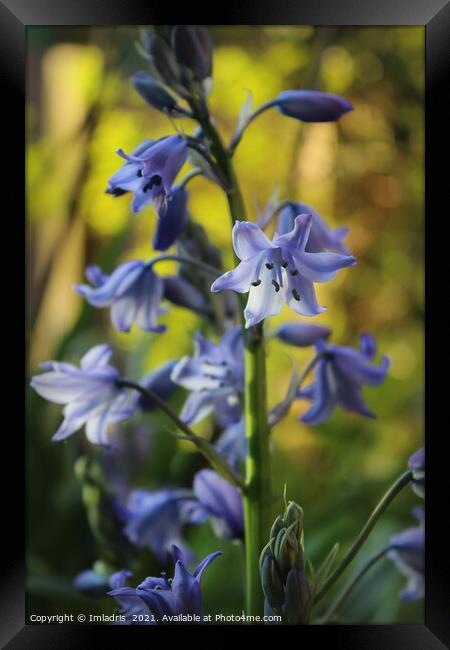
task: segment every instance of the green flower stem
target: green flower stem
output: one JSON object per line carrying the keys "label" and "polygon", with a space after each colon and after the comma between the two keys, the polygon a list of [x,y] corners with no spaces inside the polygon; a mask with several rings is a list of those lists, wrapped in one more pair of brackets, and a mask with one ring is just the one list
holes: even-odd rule
{"label": "green flower stem", "polygon": [[227,462],[206,439],[196,435],[192,429],[178,417],[166,403],[153,391],[127,379],[117,379],[118,386],[132,389],[137,391],[144,397],[159,407],[177,426],[182,431],[184,435],[179,437],[180,439],[187,440],[194,443],[198,449],[207,459],[214,468],[227,480],[238,487],[242,491],[244,491],[244,484],[242,480]]}
{"label": "green flower stem", "polygon": [[[245,429],[248,446],[245,471],[244,507],[246,568],[246,609],[248,615],[261,615],[263,611],[263,597],[259,569],[259,558],[271,526],[271,493],[269,439],[269,430],[267,414],[267,403],[265,349],[262,325],[246,329],[243,312],[247,296],[239,294],[241,318],[244,330],[245,398]],[[233,226],[237,220],[245,220],[246,214],[244,203],[236,175],[231,160],[231,153],[227,152],[221,139],[210,119],[206,106],[192,103],[192,108],[205,136],[208,141],[218,169],[225,180],[225,190]],[[236,264],[240,261],[235,256]]]}
{"label": "green flower stem", "polygon": [[340,576],[351,562],[358,552],[381,516],[400,491],[411,482],[412,476],[412,470],[408,470],[396,480],[386,493],[373,511],[365,525],[340,563],[326,581],[314,597],[314,606],[330,588]]}
{"label": "green flower stem", "polygon": [[153,259],[148,262],[147,267],[150,268],[156,264],[163,261],[176,261],[182,264],[188,264],[196,267],[203,270],[212,275],[217,276],[221,275],[222,271],[208,264],[197,259],[179,255],[173,254],[168,254],[159,256]]}
{"label": "green flower stem", "polygon": [[353,577],[349,581],[335,599],[325,613],[318,622],[318,624],[324,624],[328,622],[336,611],[340,608],[352,590],[361,579],[370,569],[374,565],[387,554],[391,547],[390,546],[386,546],[379,551],[365,562]]}

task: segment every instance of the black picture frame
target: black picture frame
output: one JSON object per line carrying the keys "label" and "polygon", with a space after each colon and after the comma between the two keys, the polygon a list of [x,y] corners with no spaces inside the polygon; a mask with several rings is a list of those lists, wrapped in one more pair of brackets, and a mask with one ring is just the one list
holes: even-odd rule
{"label": "black picture frame", "polygon": [[[305,648],[312,642],[329,643],[334,648],[366,650],[431,650],[449,647],[450,635],[448,616],[447,547],[443,521],[448,518],[441,505],[447,503],[448,488],[446,480],[445,430],[430,430],[430,415],[441,405],[431,391],[432,376],[430,372],[431,324],[437,320],[432,316],[434,280],[440,274],[429,265],[435,256],[430,253],[430,222],[438,223],[447,217],[439,212],[448,194],[448,182],[444,166],[439,161],[439,152],[444,153],[446,125],[448,121],[448,60],[450,37],[450,4],[444,0],[339,0],[282,0],[246,4],[227,0],[226,15],[215,16],[203,6],[201,17],[188,5],[181,8],[154,6],[134,0],[123,2],[116,0],[0,0],[0,60],[4,137],[11,141],[5,146],[3,156],[8,187],[2,186],[7,193],[13,176],[17,183],[14,199],[15,219],[19,224],[19,247],[23,241],[23,228],[20,224],[21,207],[25,213],[24,158],[26,27],[37,25],[122,25],[169,24],[174,15],[188,23],[215,24],[384,25],[424,25],[426,37],[426,234],[426,295],[427,315],[426,339],[427,361],[426,413],[427,480],[425,625],[331,626],[301,628],[298,641]],[[150,634],[162,634],[161,629],[72,625],[25,625],[25,586],[23,505],[25,501],[24,441],[16,430],[14,440],[8,439],[8,464],[16,468],[3,490],[3,575],[0,585],[0,640],[2,646],[15,650],[21,648],[80,648],[99,638],[105,643],[105,634],[146,634],[141,640],[148,644]],[[215,627],[190,628],[198,636],[218,632]],[[263,628],[264,633],[283,635],[286,628]],[[241,626],[238,634],[254,634],[255,628]],[[181,628],[164,628],[164,641],[170,636]]]}

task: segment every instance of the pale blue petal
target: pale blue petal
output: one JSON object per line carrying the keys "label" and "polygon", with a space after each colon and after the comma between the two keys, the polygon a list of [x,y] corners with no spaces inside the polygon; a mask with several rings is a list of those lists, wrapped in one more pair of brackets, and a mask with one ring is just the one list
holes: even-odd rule
{"label": "pale blue petal", "polygon": [[249,260],[263,251],[274,247],[272,243],[257,224],[245,221],[236,221],[232,231],[232,235],[233,247],[237,256],[242,260]]}

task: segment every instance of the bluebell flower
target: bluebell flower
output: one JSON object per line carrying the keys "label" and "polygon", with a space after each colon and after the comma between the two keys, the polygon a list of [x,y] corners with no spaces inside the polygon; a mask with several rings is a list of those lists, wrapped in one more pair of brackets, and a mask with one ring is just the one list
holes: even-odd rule
{"label": "bluebell flower", "polygon": [[193,357],[187,356],[180,360],[172,372],[171,379],[177,384],[191,391],[180,416],[185,423],[195,423],[208,416],[211,412],[215,411],[220,423],[225,426],[240,419],[241,411],[238,395],[243,389],[243,352],[242,331],[240,327],[232,327],[225,334],[220,342],[216,344],[206,339],[199,333],[194,336],[195,346]]}
{"label": "bluebell flower", "polygon": [[171,247],[179,238],[186,227],[189,217],[187,209],[188,194],[186,190],[182,187],[177,186],[172,189],[171,193],[164,216],[158,219],[156,230],[152,243],[155,250],[164,251]]}
{"label": "bluebell flower", "polygon": [[331,229],[317,211],[309,205],[298,202],[289,202],[282,210],[278,220],[277,229],[280,234],[285,234],[291,231],[294,226],[296,215],[305,213],[311,215],[311,229],[305,250],[309,252],[315,253],[327,251],[348,255],[350,254],[348,249],[342,241],[348,233],[348,228],[342,227]]}
{"label": "bluebell flower", "polygon": [[425,498],[425,448],[421,448],[411,455],[408,462],[408,467],[413,471],[412,487],[413,491],[420,497]]}
{"label": "bluebell flower", "polygon": [[308,424],[318,424],[329,418],[338,404],[347,410],[369,417],[376,417],[368,408],[361,393],[362,385],[380,385],[384,380],[390,363],[386,356],[382,357],[380,367],[370,362],[376,354],[376,346],[374,338],[367,334],[362,334],[359,351],[349,347],[330,344],[320,341],[316,345],[316,350],[321,356],[315,368],[315,381],[307,387],[298,393],[298,397],[310,399],[313,403],[301,419]]}
{"label": "bluebell flower", "polygon": [[274,103],[282,114],[306,122],[325,122],[336,121],[344,114],[354,109],[352,104],[343,98],[334,94],[313,90],[289,90],[280,93]]}
{"label": "bluebell flower", "polygon": [[201,505],[205,510],[209,517],[215,534],[222,539],[232,540],[243,539],[244,535],[244,519],[242,497],[234,485],[231,484],[214,471],[209,469],[205,469],[198,472],[195,476],[193,486],[193,490],[197,498]]}
{"label": "bluebell flower", "polygon": [[305,214],[296,217],[292,231],[283,235],[275,234],[271,242],[258,225],[248,222],[236,222],[233,228],[233,247],[241,262],[234,270],[226,272],[215,281],[210,289],[214,292],[229,289],[242,293],[249,292],[248,301],[245,311],[246,327],[253,326],[269,316],[278,314],[286,302],[296,313],[306,316],[314,316],[323,312],[325,308],[319,306],[316,299],[313,282],[324,282],[332,279],[338,270],[356,263],[355,257],[328,252],[316,253],[307,253],[306,248],[312,225],[312,217]]}
{"label": "bluebell flower", "polygon": [[158,317],[162,312],[160,305],[163,296],[164,288],[163,281],[157,276],[149,265],[142,261],[134,260],[122,264],[109,276],[101,274],[96,269],[94,273],[92,267],[88,267],[86,275],[98,285],[93,288],[88,285],[82,284],[75,285],[74,290],[95,307],[111,307],[110,315],[113,326],[120,331],[129,332],[133,322],[143,331],[160,332],[166,330],[165,326],[158,324]]}
{"label": "bluebell flower", "polygon": [[195,558],[182,539],[182,530],[187,523],[201,523],[205,520],[207,515],[199,505],[192,491],[181,489],[165,488],[151,492],[144,490],[135,490],[130,493],[126,505],[125,523],[124,532],[132,544],[140,548],[148,547],[162,563],[166,563],[169,552],[174,544],[181,548],[190,561]]}
{"label": "bluebell flower", "polygon": [[203,617],[203,611],[200,584],[204,570],[222,553],[218,552],[207,555],[191,574],[186,567],[186,561],[181,551],[174,545],[173,552],[175,563],[174,577],[170,581],[164,573],[160,578],[148,577],[137,588],[121,587],[112,589],[108,594],[116,599],[123,613],[129,621],[132,614],[143,615],[145,624],[151,622],[145,620],[145,616],[153,615],[156,619],[153,624],[170,624],[187,622],[182,617],[197,616]]}
{"label": "bluebell flower", "polygon": [[278,328],[275,333],[275,336],[285,343],[291,345],[299,347],[308,347],[316,343],[321,340],[325,340],[330,336],[331,332],[330,328],[311,324],[299,323],[285,323]]}
{"label": "bluebell flower", "polygon": [[83,595],[95,598],[105,596],[110,586],[109,580],[108,576],[93,569],[88,569],[77,574],[74,579],[73,582],[74,587]]}
{"label": "bluebell flower", "polygon": [[227,426],[225,428],[214,444],[217,451],[227,458],[228,462],[233,466],[237,465],[239,461],[243,461],[245,459],[247,451],[247,441],[245,435],[245,419],[243,414],[237,422],[233,422]]}
{"label": "bluebell flower", "polygon": [[64,420],[52,439],[56,441],[65,439],[86,424],[86,434],[89,441],[95,444],[108,445],[108,426],[129,418],[136,409],[134,395],[129,389],[118,386],[117,381],[120,377],[119,372],[107,363],[113,351],[107,344],[92,347],[82,358],[80,368],[69,363],[49,361],[40,366],[49,372],[32,377],[31,385],[39,395],[50,401],[64,405]]}
{"label": "bluebell flower", "polygon": [[161,138],[155,142],[145,141],[130,155],[124,153],[122,149],[118,149],[117,153],[128,162],[109,179],[109,184],[107,192],[116,196],[128,191],[133,192],[132,211],[139,212],[146,204],[153,203],[160,217],[164,217],[167,209],[173,183],[177,175],[187,159],[187,141],[178,135]]}
{"label": "bluebell flower", "polygon": [[425,535],[424,508],[420,506],[413,509],[413,513],[419,522],[419,526],[409,528],[391,537],[390,542],[391,549],[388,553],[388,557],[392,560],[399,571],[407,577],[408,581],[405,589],[401,592],[400,597],[406,601],[415,601],[423,598],[424,594],[425,548]]}

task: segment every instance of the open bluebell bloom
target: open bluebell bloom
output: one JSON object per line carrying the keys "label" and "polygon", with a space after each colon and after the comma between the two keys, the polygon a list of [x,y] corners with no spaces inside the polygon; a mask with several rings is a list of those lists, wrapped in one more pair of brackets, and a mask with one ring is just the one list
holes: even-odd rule
{"label": "open bluebell bloom", "polygon": [[369,417],[376,417],[368,408],[361,393],[362,385],[379,385],[384,381],[389,365],[388,357],[382,356],[380,367],[370,362],[376,354],[376,346],[374,338],[368,334],[362,334],[359,351],[349,347],[330,344],[320,341],[316,345],[317,352],[321,357],[315,366],[315,381],[307,387],[298,393],[298,397],[312,400],[312,405],[301,419],[308,424],[318,424],[329,418],[338,404],[347,410]]}
{"label": "open bluebell bloom", "polygon": [[323,326],[301,323],[285,323],[278,328],[275,333],[275,336],[285,343],[291,345],[299,347],[308,347],[318,342],[318,341],[327,339],[331,333],[331,329]]}
{"label": "open bluebell bloom", "polygon": [[109,276],[102,274],[97,267],[87,269],[86,276],[95,282],[96,286],[94,288],[84,284],[75,285],[74,290],[86,299],[92,306],[102,308],[111,307],[110,315],[113,326],[120,331],[128,332],[134,322],[143,331],[160,332],[166,330],[165,326],[158,324],[158,317],[163,311],[160,306],[164,290],[163,282],[144,261],[134,260],[122,264]]}
{"label": "open bluebell bloom", "polygon": [[422,498],[425,498],[425,448],[421,448],[411,455],[408,462],[408,467],[413,471],[412,488],[415,493]]}
{"label": "open bluebell bloom", "polygon": [[285,303],[297,313],[306,316],[314,316],[323,312],[325,308],[319,306],[316,299],[313,282],[324,282],[333,278],[339,269],[355,265],[355,257],[328,252],[316,253],[307,252],[306,248],[312,225],[312,217],[304,214],[296,217],[293,229],[288,233],[281,235],[276,232],[271,242],[258,225],[250,222],[236,222],[233,228],[233,247],[241,262],[234,270],[226,272],[213,283],[211,290],[215,292],[228,289],[243,293],[249,292],[248,301],[245,311],[246,327],[253,326],[269,316],[278,314]]}
{"label": "open bluebell bloom", "polygon": [[244,519],[242,497],[234,485],[231,484],[214,471],[209,469],[205,469],[198,472],[195,476],[193,485],[193,489],[196,496],[201,505],[209,516],[214,533],[220,538],[230,540],[243,539],[244,535]]}
{"label": "open bluebell bloom", "polygon": [[117,153],[128,162],[109,179],[109,184],[107,192],[116,196],[128,191],[133,192],[132,210],[137,213],[147,204],[152,203],[161,217],[165,216],[173,182],[187,159],[187,141],[178,135],[161,138],[154,142],[148,141],[142,142],[130,156],[118,148]]}
{"label": "open bluebell bloom", "polygon": [[108,446],[107,430],[109,425],[129,418],[136,409],[136,400],[131,390],[118,386],[119,372],[108,364],[112,351],[109,345],[95,345],[81,358],[80,369],[69,363],[49,361],[40,365],[48,372],[32,377],[31,385],[39,395],[50,401],[65,405],[63,412],[64,420],[52,439],[56,441],[65,439],[86,424],[86,434],[89,441],[96,444]]}
{"label": "open bluebell bloom", "polygon": [[342,241],[348,233],[348,228],[342,227],[331,229],[317,211],[310,206],[299,202],[289,202],[282,210],[279,217],[277,225],[277,229],[280,234],[285,234],[291,231],[294,226],[296,216],[299,214],[310,214],[312,223],[311,229],[305,250],[314,253],[328,251],[348,255],[350,254],[348,249]]}
{"label": "open bluebell bloom", "polygon": [[419,526],[409,528],[391,537],[390,542],[391,549],[388,553],[388,557],[393,561],[398,570],[408,578],[408,582],[405,588],[400,595],[403,600],[408,601],[415,601],[423,598],[424,594],[425,548],[425,533],[424,508],[420,506],[413,509],[413,513],[419,522]]}
{"label": "open bluebell bloom", "polygon": [[232,327],[225,334],[220,342],[216,344],[206,339],[199,332],[194,336],[195,346],[193,357],[187,356],[181,359],[172,372],[171,378],[173,382],[191,391],[180,416],[185,423],[195,423],[208,416],[212,411],[216,412],[218,419],[222,426],[238,421],[241,416],[241,410],[238,393],[243,390],[243,352],[242,331],[240,327]]}
{"label": "open bluebell bloom", "polygon": [[[186,567],[186,561],[181,551],[174,545],[173,552],[175,563],[174,577],[170,581],[164,573],[158,578],[148,577],[136,588],[122,586],[111,590],[108,595],[115,598],[129,623],[132,614],[143,615],[144,619],[141,623],[148,624],[170,624],[187,622],[182,617],[187,616],[203,616],[200,582],[204,571],[222,552],[215,552],[205,557],[191,574]],[[149,615],[156,617],[154,622],[144,620]]]}
{"label": "open bluebell bloom", "polygon": [[354,109],[352,104],[343,98],[334,94],[313,90],[289,90],[280,93],[274,103],[282,114],[306,122],[325,122],[336,121],[344,114]]}
{"label": "open bluebell bloom", "polygon": [[166,563],[171,549],[174,544],[181,548],[190,561],[195,558],[182,539],[182,529],[188,523],[201,523],[205,520],[207,515],[199,505],[192,491],[181,489],[166,488],[151,492],[144,490],[133,490],[127,499],[124,531],[129,540],[139,548],[148,547],[162,563]]}
{"label": "open bluebell bloom", "polygon": [[164,251],[171,247],[179,238],[183,231],[186,227],[189,217],[187,209],[188,193],[183,187],[174,187],[171,192],[164,215],[158,219],[156,230],[152,243],[155,250]]}

